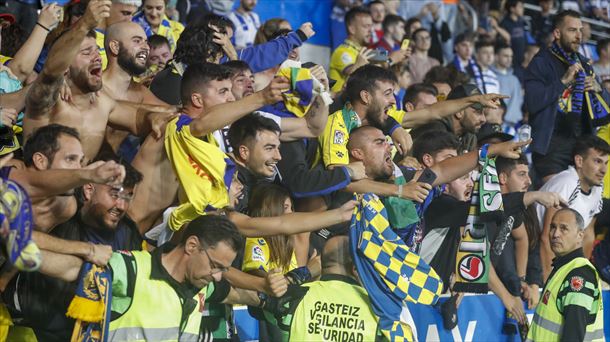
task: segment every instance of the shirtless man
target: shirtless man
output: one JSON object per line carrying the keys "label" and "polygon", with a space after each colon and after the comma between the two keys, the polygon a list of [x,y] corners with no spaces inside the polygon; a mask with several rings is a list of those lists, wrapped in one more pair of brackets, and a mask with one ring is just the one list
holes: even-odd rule
{"label": "shirtless man", "polygon": [[[160,100],[146,87],[139,83],[133,81],[133,76],[137,76],[146,71],[146,63],[149,52],[145,31],[138,24],[131,22],[120,22],[108,27],[105,37],[105,49],[108,60],[108,66],[105,70],[102,77],[103,83],[103,89],[112,99],[155,105],[168,105]],[[106,131],[106,140],[116,153],[120,145],[127,136],[128,132],[117,130],[109,126]]]}
{"label": "shirtless man", "polygon": [[124,172],[123,167],[113,162],[97,162],[85,168],[81,167],[84,155],[79,136],[75,129],[55,124],[39,128],[24,147],[24,162],[16,160],[11,161],[12,167],[1,168],[2,177],[13,179],[26,189],[32,201],[34,224],[35,230],[45,232],[52,230],[55,226],[66,221],[76,213],[77,207],[73,189],[91,182],[96,183],[121,185]]}
{"label": "shirtless man", "polygon": [[[26,114],[24,120],[24,137],[29,135],[38,128],[53,123],[63,124],[76,128],[81,137],[86,161],[94,158],[100,150],[107,125],[128,130],[133,133],[145,135],[152,129],[157,137],[161,137],[163,124],[172,116],[167,108],[155,108],[166,112],[154,113],[143,109],[141,105],[114,100],[106,92],[102,91],[102,72],[101,59],[97,48],[93,29],[105,18],[109,16],[111,2],[107,0],[91,0],[84,15],[71,30],[64,34],[51,48],[47,61],[40,75],[34,83],[26,99]],[[71,103],[59,98],[59,91],[64,82],[64,76],[70,89],[71,95]]]}

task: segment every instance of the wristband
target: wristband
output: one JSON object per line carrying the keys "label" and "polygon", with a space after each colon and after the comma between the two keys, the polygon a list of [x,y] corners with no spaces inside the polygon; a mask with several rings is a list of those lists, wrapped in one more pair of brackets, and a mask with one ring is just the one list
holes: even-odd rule
{"label": "wristband", "polygon": [[487,159],[488,153],[489,144],[484,144],[479,151],[479,160],[481,160],[483,161]]}
{"label": "wristband", "polygon": [[302,267],[297,268],[290,271],[290,272],[286,273],[286,277],[290,279],[292,284],[299,285],[311,279],[312,278],[311,273],[307,267],[306,266],[302,266]]}
{"label": "wristband", "polygon": [[257,293],[259,300],[259,307],[262,308],[264,307],[267,302],[268,296],[263,292],[257,292]]}
{"label": "wristband", "polygon": [[403,184],[399,184],[398,187],[398,197],[401,198],[402,198],[403,190]]}
{"label": "wristband", "polygon": [[519,280],[522,282],[526,282],[526,276],[523,276],[519,277]]}
{"label": "wristband", "polygon": [[40,26],[42,28],[48,32],[52,31],[51,30],[45,26],[38,22],[36,22],[36,25]]}

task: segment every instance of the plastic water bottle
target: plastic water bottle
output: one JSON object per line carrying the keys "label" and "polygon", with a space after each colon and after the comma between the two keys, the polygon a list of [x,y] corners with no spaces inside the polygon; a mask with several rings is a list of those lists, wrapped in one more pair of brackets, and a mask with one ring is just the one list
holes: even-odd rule
{"label": "plastic water bottle", "polygon": [[[523,124],[525,125],[520,126],[518,130],[517,131],[517,135],[518,141],[528,141],[531,137],[531,128],[532,127],[527,124]],[[527,145],[522,147],[521,149],[524,153],[530,144]]]}

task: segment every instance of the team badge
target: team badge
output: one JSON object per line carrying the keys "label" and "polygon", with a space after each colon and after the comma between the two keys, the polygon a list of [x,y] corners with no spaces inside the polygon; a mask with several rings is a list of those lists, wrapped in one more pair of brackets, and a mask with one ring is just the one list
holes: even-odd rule
{"label": "team badge", "polygon": [[335,130],[334,133],[334,140],[333,138],[334,144],[344,144],[345,140],[345,133],[339,130]]}
{"label": "team badge", "polygon": [[485,264],[483,260],[479,256],[475,255],[468,255],[461,259],[460,264],[459,270],[461,277],[469,281],[475,281],[479,279],[483,276],[485,269]]}
{"label": "team badge", "polygon": [[570,288],[575,291],[579,291],[583,288],[584,284],[584,280],[582,277],[578,276],[573,276],[570,280]]}
{"label": "team badge", "polygon": [[548,300],[550,296],[550,293],[547,289],[544,294],[542,300],[543,304],[548,304]]}

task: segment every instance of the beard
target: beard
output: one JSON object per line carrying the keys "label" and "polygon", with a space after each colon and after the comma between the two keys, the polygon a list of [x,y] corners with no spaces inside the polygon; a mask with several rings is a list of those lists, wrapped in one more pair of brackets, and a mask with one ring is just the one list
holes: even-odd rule
{"label": "beard", "polygon": [[136,76],[141,74],[146,71],[146,65],[141,65],[137,64],[135,56],[129,55],[129,52],[120,45],[119,53],[117,57],[117,62],[119,66],[131,76]]}
{"label": "beard", "polygon": [[382,119],[384,110],[382,105],[378,101],[373,101],[367,109],[365,114],[368,121],[370,125],[376,128],[383,130],[385,124],[385,120]]}
{"label": "beard", "polygon": [[92,81],[90,80],[90,76],[88,68],[76,69],[70,66],[69,71],[69,77],[73,84],[77,87],[84,93],[89,93],[99,91],[102,87],[101,77],[98,82]]}
{"label": "beard", "polygon": [[572,42],[569,40],[564,36],[563,35],[560,39],[559,43],[561,47],[564,51],[568,53],[573,53],[578,51],[576,50],[574,50],[572,46]]}

